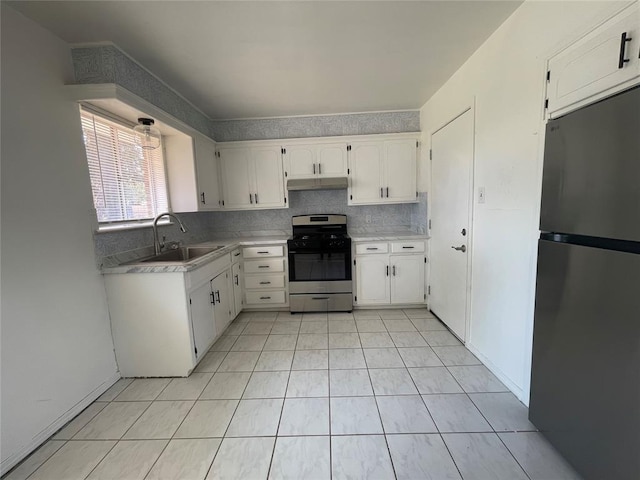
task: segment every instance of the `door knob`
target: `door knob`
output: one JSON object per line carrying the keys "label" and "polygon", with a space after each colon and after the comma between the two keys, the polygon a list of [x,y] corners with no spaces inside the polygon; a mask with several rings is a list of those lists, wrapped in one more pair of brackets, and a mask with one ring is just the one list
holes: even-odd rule
{"label": "door knob", "polygon": [[451,248],[457,251],[462,251],[463,253],[466,252],[466,247],[467,246],[463,245],[459,247],[452,246]]}

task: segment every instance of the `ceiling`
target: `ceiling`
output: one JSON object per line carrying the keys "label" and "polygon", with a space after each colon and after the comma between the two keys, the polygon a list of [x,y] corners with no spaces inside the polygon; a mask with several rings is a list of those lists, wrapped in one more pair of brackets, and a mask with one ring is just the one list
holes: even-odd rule
{"label": "ceiling", "polygon": [[522,2],[518,1],[448,1],[160,1],[25,1],[8,3],[69,43],[112,41],[213,119],[245,118],[412,109],[419,109],[437,90]]}

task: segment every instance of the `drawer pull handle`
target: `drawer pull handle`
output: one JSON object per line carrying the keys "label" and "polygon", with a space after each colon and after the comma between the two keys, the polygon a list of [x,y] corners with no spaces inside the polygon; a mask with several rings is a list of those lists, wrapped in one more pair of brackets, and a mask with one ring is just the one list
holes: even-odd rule
{"label": "drawer pull handle", "polygon": [[413,249],[416,247],[412,246],[404,246],[401,248],[406,249]]}
{"label": "drawer pull handle", "polygon": [[258,283],[261,285],[268,285],[272,283],[269,281],[262,281]]}
{"label": "drawer pull handle", "polygon": [[619,59],[618,68],[621,69],[623,68],[625,63],[629,62],[630,60],[625,58],[626,43],[631,41],[633,37],[627,37],[627,32],[623,32],[621,35],[621,38],[619,54]]}
{"label": "drawer pull handle", "polygon": [[312,297],[312,300],[329,300],[329,297]]}
{"label": "drawer pull handle", "polygon": [[366,250],[374,251],[379,249],[376,247],[367,247]]}
{"label": "drawer pull handle", "polygon": [[263,296],[259,298],[262,300],[267,300],[272,298],[269,296]]}
{"label": "drawer pull handle", "polygon": [[240,252],[236,252],[235,254],[234,252],[234,257],[236,257],[240,255]]}
{"label": "drawer pull handle", "polygon": [[261,254],[267,254],[270,252],[268,251],[259,251],[256,253]]}
{"label": "drawer pull handle", "polygon": [[258,268],[270,268],[270,266],[266,265],[259,265]]}

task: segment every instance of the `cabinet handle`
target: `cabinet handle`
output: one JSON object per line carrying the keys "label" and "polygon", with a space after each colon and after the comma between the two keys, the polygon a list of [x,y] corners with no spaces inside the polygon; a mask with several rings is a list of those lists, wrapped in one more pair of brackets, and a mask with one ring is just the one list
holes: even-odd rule
{"label": "cabinet handle", "polygon": [[269,296],[261,296],[260,299],[263,300],[271,299],[271,297]]}
{"label": "cabinet handle", "polygon": [[269,281],[262,281],[258,283],[261,285],[268,285],[272,283]]}
{"label": "cabinet handle", "polygon": [[312,300],[329,300],[329,297],[312,297]]}
{"label": "cabinet handle", "polygon": [[236,257],[240,255],[240,252],[236,252],[235,254],[234,252],[234,257]]}
{"label": "cabinet handle", "polygon": [[252,205],[253,203],[253,197],[251,193],[249,194],[250,202]]}
{"label": "cabinet handle", "polygon": [[625,59],[625,57],[626,43],[631,41],[633,37],[627,37],[627,32],[624,32],[621,34],[621,38],[619,54],[619,59],[618,68],[621,69],[624,67],[624,63],[626,63],[630,61],[629,59]]}
{"label": "cabinet handle", "polygon": [[366,250],[371,251],[375,251],[379,249],[376,247],[367,247]]}
{"label": "cabinet handle", "polygon": [[416,247],[412,246],[404,246],[401,248],[406,249],[413,249]]}
{"label": "cabinet handle", "polygon": [[389,266],[386,266],[386,276],[389,276]]}
{"label": "cabinet handle", "polygon": [[380,191],[380,197],[383,198],[384,196],[383,192],[383,188],[381,186]]}
{"label": "cabinet handle", "polygon": [[268,265],[259,265],[258,268],[270,268],[270,266]]}
{"label": "cabinet handle", "polygon": [[392,271],[393,276],[396,276],[396,267],[394,264]]}
{"label": "cabinet handle", "polygon": [[221,303],[220,296],[220,291],[218,290],[216,291],[217,301],[219,303]]}
{"label": "cabinet handle", "polygon": [[235,285],[239,286],[239,275],[236,274],[235,277]]}
{"label": "cabinet handle", "polygon": [[316,172],[316,165],[314,162],[313,167],[313,173],[315,176]]}
{"label": "cabinet handle", "polygon": [[258,200],[258,195],[256,192],[254,195],[256,205],[257,204],[259,203]]}
{"label": "cabinet handle", "polygon": [[205,204],[205,192],[202,192],[201,195],[201,203]]}
{"label": "cabinet handle", "polygon": [[323,173],[321,171],[321,165],[322,164],[318,163],[318,174],[319,174]]}
{"label": "cabinet handle", "polygon": [[386,197],[389,198],[389,187],[386,187]]}
{"label": "cabinet handle", "polygon": [[211,292],[210,294],[211,298],[211,302],[210,303],[214,305],[216,304],[215,299],[214,292]]}
{"label": "cabinet handle", "polygon": [[256,253],[261,254],[267,254],[270,252],[268,251],[259,251]]}

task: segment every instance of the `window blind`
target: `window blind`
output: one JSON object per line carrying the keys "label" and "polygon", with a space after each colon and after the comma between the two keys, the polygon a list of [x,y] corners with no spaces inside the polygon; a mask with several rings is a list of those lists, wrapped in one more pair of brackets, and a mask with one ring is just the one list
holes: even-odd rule
{"label": "window blind", "polygon": [[144,150],[135,143],[133,130],[81,109],[81,121],[95,208],[99,223],[128,222],[152,219],[160,213],[168,211],[168,199],[162,147],[152,150]]}

